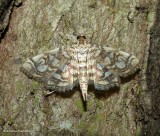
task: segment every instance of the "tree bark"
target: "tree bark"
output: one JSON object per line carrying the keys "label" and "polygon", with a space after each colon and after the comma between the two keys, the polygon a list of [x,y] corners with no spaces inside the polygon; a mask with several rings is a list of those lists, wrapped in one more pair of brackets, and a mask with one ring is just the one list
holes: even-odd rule
{"label": "tree bark", "polygon": [[159,57],[160,53],[160,1],[158,0],[157,0],[156,11],[156,13],[154,23],[150,30],[150,40],[149,55],[148,60],[146,77],[147,77],[148,90],[146,91],[145,92],[145,96],[149,96],[144,99],[148,98],[147,99],[147,100],[140,104],[141,108],[142,118],[142,125],[143,125],[142,129],[142,133],[143,135],[152,136],[159,136],[160,134],[160,104],[159,106],[160,100],[160,84],[159,86],[160,80],[160,61]]}
{"label": "tree bark", "polygon": [[[155,33],[151,33],[151,42],[149,58],[149,62],[147,61],[148,57],[149,39],[148,31],[153,22],[155,12],[154,8],[156,4],[155,0],[137,0],[133,1],[127,0],[123,1],[107,0],[95,1],[97,0],[36,0],[25,0],[21,6],[13,8],[8,30],[5,36],[1,41],[0,48],[0,74],[1,78],[0,83],[0,107],[0,123],[2,134],[8,133],[12,134],[45,135],[62,135],[103,136],[108,135],[119,136],[129,136],[147,134],[152,131],[153,127],[147,133],[144,121],[150,114],[151,109],[144,109],[150,107],[158,108],[151,105],[150,97],[155,104],[153,105],[158,106],[155,99],[158,94],[158,89],[151,93],[151,89],[156,84],[152,84],[147,92],[147,84],[154,83],[154,76],[156,76],[158,81],[158,73],[152,73],[151,69],[157,69],[159,61],[154,62],[152,54],[160,52],[154,52],[155,49],[158,49],[158,43],[154,42],[159,38]],[[61,94],[57,93],[47,97],[44,97],[45,90],[42,85],[27,78],[24,74],[19,71],[20,66],[25,62],[27,58],[31,57],[58,47],[71,45],[76,42],[76,36],[83,33],[87,38],[88,42],[99,45],[112,47],[133,54],[139,58],[141,62],[141,68],[140,72],[126,79],[122,79],[122,83],[119,90],[111,90],[99,93],[91,87],[89,87],[89,97],[86,111],[84,105],[79,88],[75,88],[73,92]],[[149,127],[151,122],[158,123],[155,118],[150,118],[151,121],[146,125]],[[159,118],[157,110],[152,110],[155,116]],[[157,27],[152,30],[158,30],[158,24],[155,23]],[[158,124],[157,127],[153,134],[158,131]],[[151,73],[148,77],[146,71]],[[151,83],[146,83],[146,78]]]}

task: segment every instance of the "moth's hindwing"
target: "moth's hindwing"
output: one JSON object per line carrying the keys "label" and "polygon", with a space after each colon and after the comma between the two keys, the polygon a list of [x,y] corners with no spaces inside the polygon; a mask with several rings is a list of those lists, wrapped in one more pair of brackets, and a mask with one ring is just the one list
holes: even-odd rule
{"label": "moth's hindwing", "polygon": [[90,80],[93,80],[95,89],[100,90],[107,90],[114,87],[119,87],[120,81],[119,77],[116,75],[115,75],[108,69],[101,64],[99,63],[95,63],[93,66],[92,70],[89,71],[93,73],[92,75],[94,76],[91,76]]}
{"label": "moth's hindwing", "polygon": [[103,50],[101,51],[100,58],[99,60],[101,61],[103,65],[113,72],[120,76],[125,77],[134,73],[139,67],[139,59],[137,59],[134,55],[121,51],[111,48],[107,47],[103,47]]}

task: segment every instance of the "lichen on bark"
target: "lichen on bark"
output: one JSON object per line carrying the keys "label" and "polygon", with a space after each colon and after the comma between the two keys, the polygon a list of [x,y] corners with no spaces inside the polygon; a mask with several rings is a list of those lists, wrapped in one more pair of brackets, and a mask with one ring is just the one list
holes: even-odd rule
{"label": "lichen on bark", "polygon": [[[141,123],[137,121],[140,119],[137,109],[140,103],[139,96],[143,96],[145,88],[145,77],[147,58],[146,50],[149,46],[148,31],[153,21],[155,1],[147,0],[148,1],[138,0],[132,1],[128,0],[124,1],[106,0],[97,1],[97,0],[39,0],[25,0],[21,7],[14,7],[11,17],[9,28],[5,36],[0,45],[3,54],[7,54],[1,61],[0,73],[3,78],[0,83],[1,95],[0,124],[4,134],[6,130],[15,130],[28,131],[26,132],[22,132],[32,135],[70,135],[115,135],[125,135],[129,136],[141,134]],[[94,93],[95,91],[91,86],[89,89],[89,98],[87,106],[87,111],[85,111],[79,88],[75,88],[74,91],[68,94],[54,94],[48,97],[44,97],[44,92],[45,90],[42,85],[29,79],[18,70],[24,61],[28,58],[43,52],[46,52],[57,47],[70,45],[76,42],[76,35],[83,33],[91,43],[111,47],[135,54],[141,61],[141,72],[128,79],[123,81],[120,90],[111,90],[104,92],[101,94]],[[142,85],[140,80],[144,80]],[[7,53],[3,52],[5,48]]]}

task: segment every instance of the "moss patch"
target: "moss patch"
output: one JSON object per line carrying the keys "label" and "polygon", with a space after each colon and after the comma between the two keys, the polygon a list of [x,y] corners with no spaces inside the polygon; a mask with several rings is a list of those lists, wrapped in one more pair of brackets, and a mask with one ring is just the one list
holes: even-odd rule
{"label": "moss patch", "polygon": [[94,136],[96,133],[97,123],[95,122],[90,123],[83,121],[81,122],[80,123],[78,127],[79,128],[81,132],[86,131],[87,134],[85,135]]}
{"label": "moss patch", "polygon": [[18,80],[17,82],[16,80],[15,86],[16,92],[20,93],[21,92],[24,90],[25,86],[22,80]]}
{"label": "moss patch", "polygon": [[84,112],[84,110],[83,103],[81,99],[77,99],[75,102],[75,104],[79,110],[80,112]]}
{"label": "moss patch", "polygon": [[3,132],[3,136],[13,136],[13,133],[9,132],[11,133],[5,132]]}
{"label": "moss patch", "polygon": [[32,86],[33,90],[36,90],[39,86],[40,85],[39,82],[35,81],[32,81]]}
{"label": "moss patch", "polygon": [[37,96],[36,95],[33,101],[33,103],[35,106],[39,106],[40,102],[40,98]]}
{"label": "moss patch", "polygon": [[141,128],[139,125],[136,130],[136,136],[141,136],[142,135]]}

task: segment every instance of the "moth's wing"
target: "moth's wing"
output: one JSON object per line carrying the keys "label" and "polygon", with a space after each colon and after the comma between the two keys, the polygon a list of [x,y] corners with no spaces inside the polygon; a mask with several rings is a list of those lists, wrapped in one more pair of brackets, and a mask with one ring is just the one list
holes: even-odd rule
{"label": "moth's wing", "polygon": [[89,75],[91,83],[95,83],[94,84],[95,89],[100,90],[109,90],[111,88],[115,87],[119,87],[120,81],[119,77],[111,72],[110,70],[105,67],[101,64],[99,63],[95,63],[90,71]]}
{"label": "moth's wing", "polygon": [[[43,54],[40,54],[30,59],[29,59],[22,65],[21,70],[21,71],[25,73],[28,77],[41,82],[47,87],[45,88],[51,89],[57,91],[63,91],[72,89],[77,79],[74,78],[74,81],[71,83],[68,79],[67,77],[63,77],[67,71],[72,71],[72,68],[70,62],[70,57],[67,51],[58,48],[56,49],[55,49]],[[69,74],[70,78],[74,76]]]}
{"label": "moth's wing", "polygon": [[131,54],[111,48],[98,46],[93,45],[91,49],[90,48],[89,59],[90,59],[89,64],[90,69],[89,71],[90,83],[94,83],[95,88],[98,90],[107,90],[112,87],[119,87],[120,81],[119,75],[120,76],[125,77],[135,72],[139,67],[139,61],[136,57]]}
{"label": "moth's wing", "polygon": [[70,90],[72,90],[74,86],[78,84],[77,71],[77,69],[74,69],[74,67],[72,61],[72,60],[69,62],[68,62],[61,66],[61,67],[51,74],[52,75],[50,80],[47,81],[47,84],[44,85],[49,89],[57,91],[62,92]]}
{"label": "moth's wing", "polygon": [[104,65],[104,67],[108,68],[111,72],[123,77],[125,77],[134,73],[139,67],[139,59],[137,59],[134,55],[121,51],[111,48],[107,47],[103,47],[98,57],[97,58],[97,59],[100,63]]}

